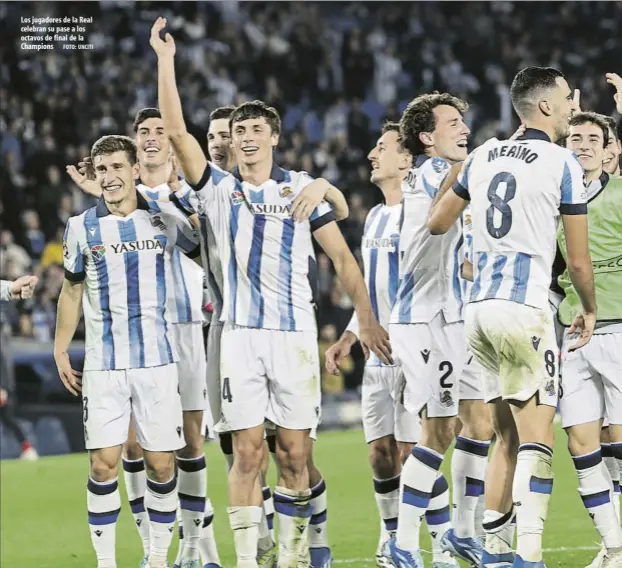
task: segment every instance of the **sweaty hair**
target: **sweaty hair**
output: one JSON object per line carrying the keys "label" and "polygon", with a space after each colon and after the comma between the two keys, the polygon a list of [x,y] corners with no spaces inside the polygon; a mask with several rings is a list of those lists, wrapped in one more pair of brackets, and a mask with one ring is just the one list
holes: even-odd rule
{"label": "sweaty hair", "polygon": [[229,119],[236,108],[234,105],[228,105],[220,107],[215,109],[210,113],[209,118],[210,121],[221,119]]}
{"label": "sweaty hair", "polygon": [[603,133],[603,147],[607,146],[609,142],[609,125],[604,116],[594,112],[587,111],[585,112],[580,112],[573,115],[569,122],[570,127],[586,124],[592,124],[600,128]]}
{"label": "sweaty hair", "polygon": [[99,155],[108,155],[120,151],[125,152],[131,166],[137,163],[137,150],[135,142],[129,137],[121,135],[108,135],[102,137],[95,142],[91,149],[91,160],[94,162],[95,157]]}
{"label": "sweaty hair", "polygon": [[434,131],[436,127],[436,118],[433,111],[436,107],[443,105],[450,106],[454,108],[463,114],[468,110],[469,106],[465,101],[448,93],[441,93],[436,92],[431,94],[426,94],[418,96],[409,103],[400,120],[399,125],[401,137],[401,142],[406,149],[414,156],[424,153],[426,146],[420,139],[420,134],[426,132],[430,133]]}
{"label": "sweaty hair", "polygon": [[537,104],[537,96],[541,91],[553,88],[557,85],[557,78],[564,78],[564,76],[559,70],[549,67],[533,67],[527,67],[518,72],[513,81],[510,90],[511,101],[516,112],[521,119],[529,117],[535,109]]}
{"label": "sweaty hair", "polygon": [[156,108],[145,108],[138,111],[135,118],[133,125],[133,130],[136,134],[140,125],[145,121],[150,118],[162,118],[160,111]]}
{"label": "sweaty hair", "polygon": [[270,127],[273,134],[280,134],[281,130],[281,119],[276,109],[259,100],[246,102],[234,109],[229,119],[229,125],[231,130],[234,123],[240,122],[251,119],[264,118]]}

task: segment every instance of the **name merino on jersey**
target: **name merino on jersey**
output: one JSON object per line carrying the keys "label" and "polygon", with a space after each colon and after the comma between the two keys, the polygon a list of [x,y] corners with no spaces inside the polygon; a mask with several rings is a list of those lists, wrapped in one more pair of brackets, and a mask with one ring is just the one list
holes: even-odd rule
{"label": "name merino on jersey", "polygon": [[198,254],[198,237],[192,227],[173,205],[148,201],[138,192],[138,208],[126,217],[110,215],[102,196],[96,206],[69,220],[66,227],[64,242],[64,265],[66,279],[75,282],[84,281],[83,308],[86,327],[85,370],[115,370],[152,367],[177,362],[177,356],[170,330],[170,317],[167,299],[174,247],[178,247],[189,254]]}
{"label": "name merino on jersey", "polygon": [[453,189],[457,194],[470,202],[472,226],[474,279],[469,298],[471,302],[499,298],[542,309],[548,308],[548,293],[556,247],[556,219],[559,214],[585,214],[587,210],[583,168],[571,150],[552,144],[546,133],[528,128],[523,136],[514,141],[491,139],[472,153],[466,160]]}
{"label": "name merino on jersey", "polygon": [[404,324],[429,322],[442,310],[447,324],[462,320],[462,297],[460,283],[460,267],[462,263],[462,246],[463,240],[461,224],[457,223],[444,235],[432,235],[427,228],[427,221],[431,205],[451,165],[444,159],[436,157],[431,158],[421,155],[416,160],[403,187],[404,198],[400,236],[400,283],[390,323]]}
{"label": "name merino on jersey", "polygon": [[[175,248],[172,251],[172,269],[169,273],[169,277],[167,282],[170,319],[172,323],[180,323],[203,322],[203,316],[201,308],[203,297],[203,270],[193,261],[181,253],[179,249]],[[165,183],[152,188],[138,182],[136,188],[151,204],[152,209],[159,210],[163,208],[167,210],[174,206],[186,217],[192,214],[176,195],[171,193],[169,186]],[[183,182],[179,191],[183,193],[191,191],[187,183]]]}
{"label": "name merino on jersey", "polygon": [[322,202],[314,211],[307,222],[295,223],[291,217],[291,204],[298,194],[313,181],[305,172],[287,171],[275,165],[272,169],[270,179],[260,186],[255,186],[240,179],[237,169],[231,175],[210,163],[199,183],[193,188],[198,198],[198,214],[206,217],[221,255],[225,298],[220,319],[246,327],[292,331],[315,330],[314,298],[317,276],[316,264],[311,232],[336,219],[329,203]]}
{"label": "name merino on jersey", "polygon": [[[374,315],[382,327],[387,328],[390,318],[392,308],[396,299],[399,281],[399,273],[400,223],[402,212],[402,205],[387,206],[381,204],[370,210],[366,219],[361,249],[363,258],[365,282],[368,290]],[[351,332],[358,337],[359,329],[358,320],[355,311],[347,328]],[[367,366],[385,366],[373,351],[366,363]]]}

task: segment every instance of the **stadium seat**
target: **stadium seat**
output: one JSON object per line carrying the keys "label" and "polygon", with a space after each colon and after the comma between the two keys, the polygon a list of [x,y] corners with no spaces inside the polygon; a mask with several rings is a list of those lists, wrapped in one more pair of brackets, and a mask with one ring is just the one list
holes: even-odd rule
{"label": "stadium seat", "polygon": [[41,455],[58,455],[70,453],[70,445],[64,428],[61,421],[55,417],[44,417],[39,419],[35,427],[35,431],[38,441],[37,449]]}

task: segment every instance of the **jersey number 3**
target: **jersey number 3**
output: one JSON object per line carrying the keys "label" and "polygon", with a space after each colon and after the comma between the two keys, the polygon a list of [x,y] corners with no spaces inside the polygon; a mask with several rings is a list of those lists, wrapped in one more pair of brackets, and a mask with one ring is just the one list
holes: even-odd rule
{"label": "jersey number 3", "polygon": [[[489,234],[494,238],[499,239],[507,235],[511,228],[512,224],[512,211],[508,203],[515,197],[516,189],[516,180],[514,176],[508,172],[500,172],[492,179],[487,192],[488,199],[491,204],[486,213],[486,224]],[[500,197],[497,192],[499,187],[502,183],[506,183],[506,189],[504,197]],[[499,211],[501,215],[501,224],[496,227],[495,220],[495,211]]]}

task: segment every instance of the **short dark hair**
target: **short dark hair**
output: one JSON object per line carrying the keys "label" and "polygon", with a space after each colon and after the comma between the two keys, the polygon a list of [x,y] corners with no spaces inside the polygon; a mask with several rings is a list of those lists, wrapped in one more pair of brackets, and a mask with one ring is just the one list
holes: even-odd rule
{"label": "short dark hair", "polygon": [[275,108],[268,106],[265,102],[257,100],[246,102],[238,106],[231,114],[229,120],[230,130],[234,123],[257,118],[264,118],[271,128],[272,133],[280,134],[281,130],[281,120],[279,115]]}
{"label": "short dark hair", "polygon": [[143,108],[137,112],[133,124],[133,130],[136,134],[140,125],[145,121],[150,118],[162,118],[161,113],[158,108]]}
{"label": "short dark hair", "polygon": [[576,113],[571,117],[569,123],[570,127],[586,124],[590,123],[600,128],[603,133],[603,147],[607,146],[609,142],[609,126],[604,116],[594,112],[588,111]]}
{"label": "short dark hair", "polygon": [[233,105],[227,105],[225,106],[219,107],[215,109],[210,113],[209,118],[210,121],[221,119],[230,119],[231,115],[237,108]]}
{"label": "short dark hair", "polygon": [[612,117],[605,115],[600,114],[599,116],[606,122],[608,127],[613,135],[614,140],[619,141],[619,135],[617,129],[617,125],[616,121]]}
{"label": "short dark hair", "polygon": [[433,132],[436,126],[436,118],[433,111],[436,107],[443,105],[450,106],[459,111],[462,115],[468,110],[469,106],[465,101],[448,93],[435,93],[421,95],[412,100],[408,105],[400,119],[399,126],[403,145],[413,156],[424,153],[426,147],[420,139],[419,135],[424,132]]}
{"label": "short dark hair", "polygon": [[563,72],[550,67],[541,67],[531,66],[520,70],[516,75],[512,83],[510,90],[511,101],[516,112],[522,120],[534,111],[535,97],[538,91],[553,88],[557,85],[557,78],[564,78]]}
{"label": "short dark hair", "polygon": [[95,157],[99,155],[108,155],[119,151],[123,151],[126,153],[129,163],[133,166],[137,161],[137,150],[136,145],[133,139],[127,136],[119,135],[108,135],[102,137],[95,142],[91,149],[91,160],[94,162]]}
{"label": "short dark hair", "polygon": [[381,135],[382,135],[388,132],[392,132],[394,131],[399,133],[400,131],[400,126],[398,122],[388,121],[386,121],[383,125],[381,131]]}

